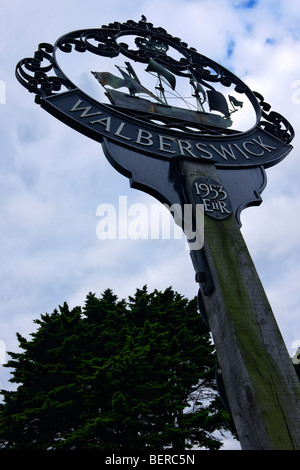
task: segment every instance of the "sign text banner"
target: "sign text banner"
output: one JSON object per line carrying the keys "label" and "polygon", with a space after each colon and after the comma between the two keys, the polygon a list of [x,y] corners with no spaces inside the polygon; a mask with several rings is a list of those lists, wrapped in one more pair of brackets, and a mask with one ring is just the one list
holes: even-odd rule
{"label": "sign text banner", "polygon": [[78,89],[49,97],[41,102],[41,106],[56,117],[78,131],[97,141],[101,142],[104,137],[126,147],[162,158],[186,157],[194,159],[224,167],[246,167],[262,165],[266,167],[273,166],[287,156],[293,146],[284,143],[258,126],[245,133],[238,133],[225,136],[214,137],[177,132],[166,128],[159,132],[156,127],[149,124],[142,127],[140,122],[135,123],[133,118],[129,120],[126,115],[120,117],[120,112],[114,112],[111,106],[99,103]]}

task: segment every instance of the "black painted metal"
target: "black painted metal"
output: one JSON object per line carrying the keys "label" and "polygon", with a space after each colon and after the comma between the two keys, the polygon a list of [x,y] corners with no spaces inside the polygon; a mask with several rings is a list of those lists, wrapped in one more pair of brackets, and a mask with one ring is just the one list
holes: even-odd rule
{"label": "black painted metal", "polygon": [[[217,166],[220,183],[201,176],[195,179],[194,202],[204,204],[207,215],[221,221],[234,214],[239,226],[241,210],[250,205],[261,204],[261,194],[266,184],[265,168],[273,165],[285,158],[292,148],[290,144],[294,136],[294,130],[288,121],[280,114],[271,110],[270,106],[259,93],[253,91],[232,73],[212,60],[200,54],[178,38],[170,35],[163,28],[155,27],[143,17],[138,23],[130,20],[125,23],[116,22],[97,28],[74,31],[60,37],[54,45],[41,43],[33,57],[21,60],[16,67],[16,77],[22,85],[35,95],[35,101],[44,109],[69,126],[102,144],[105,155],[116,170],[129,178],[131,186],[149,193],[163,203],[182,207],[191,202],[179,164],[181,158],[204,164]],[[129,86],[130,95],[124,95],[118,104],[118,92],[111,92],[111,104],[98,102],[79,89],[64,72],[58,61],[58,52],[70,53],[74,50],[81,53],[89,52],[98,56],[114,58],[120,55],[133,61],[148,65],[147,71],[157,67],[163,67],[173,89],[176,84],[169,74],[191,80],[196,98],[203,93],[202,86],[211,97],[210,111],[218,109],[224,116],[214,117],[200,109],[198,113],[167,107],[161,83],[157,88],[160,93],[156,106],[145,100],[134,101],[134,93]],[[215,90],[215,85],[233,88],[242,98],[228,97],[235,113],[243,104],[244,96],[249,100],[255,112],[256,121],[253,127],[244,132],[231,128],[231,118],[223,95]],[[208,327],[204,298],[213,292],[214,287],[204,250],[198,249],[190,252],[196,275],[196,280],[200,285],[198,296],[199,309]],[[121,83],[122,78],[100,76],[100,81],[110,80],[114,84]],[[217,375],[220,392],[228,406],[221,376]],[[130,36],[135,37],[134,48],[122,40]],[[177,51],[181,57],[178,61],[169,53],[170,49]],[[196,117],[191,126],[190,117],[193,113]],[[136,79],[134,71],[130,70],[132,79]],[[149,110],[145,113],[144,106],[149,106]],[[130,102],[134,105],[126,107]]]}
{"label": "black painted metal", "polygon": [[[112,58],[122,55],[137,62],[148,63],[149,59],[153,59],[177,76],[189,78],[192,74],[199,83],[211,90],[217,84],[227,87],[234,85],[236,92],[247,97],[251,102],[256,114],[256,127],[263,129],[286,144],[290,143],[294,136],[294,130],[288,121],[280,114],[270,110],[270,106],[259,93],[253,92],[237,77],[232,73],[212,60],[200,54],[193,48],[189,48],[187,44],[167,33],[163,28],[155,27],[144,19],[138,22],[130,20],[125,23],[115,22],[97,29],[93,29],[74,31],[64,35],[56,41],[55,45],[44,43],[39,44],[33,58],[25,58],[16,65],[16,77],[31,92],[36,93],[36,101],[41,104],[45,99],[67,90],[76,90],[76,86],[67,76],[59,65],[57,51],[69,53],[75,50],[82,53],[87,51],[100,56]],[[200,125],[198,134],[218,136],[218,135],[239,134],[240,132],[222,128],[212,128]],[[126,43],[122,42],[122,37],[136,36],[137,49],[130,48]],[[167,54],[169,48],[173,48],[182,55],[181,59],[177,60]],[[144,126],[148,117],[135,115],[134,119]],[[178,121],[171,121],[183,129],[187,128],[187,123]],[[169,128],[171,122],[167,121],[164,127]],[[157,126],[160,132],[162,126]]]}
{"label": "black painted metal", "polygon": [[[270,106],[259,93],[253,92],[239,78],[219,64],[199,53],[178,38],[170,35],[162,27],[155,27],[143,17],[138,23],[131,20],[124,23],[115,22],[98,28],[70,32],[59,38],[54,45],[40,43],[34,57],[21,60],[16,67],[16,76],[20,83],[36,96],[35,101],[51,114],[76,130],[102,143],[106,156],[115,168],[130,179],[132,186],[150,193],[163,203],[183,205],[189,203],[189,198],[184,192],[184,181],[178,165],[178,159],[187,159],[217,166],[227,206],[219,193],[218,209],[214,199],[206,198],[206,215],[222,220],[233,212],[240,226],[240,210],[250,205],[258,205],[261,201],[261,193],[266,184],[264,168],[276,164],[288,154],[292,147],[290,143],[294,136],[293,128],[283,116],[270,110]],[[160,104],[154,109],[159,115],[160,123],[153,121],[153,112],[142,113],[143,100],[139,101],[139,107],[135,111],[113,104],[100,103],[82,92],[67,76],[58,62],[57,52],[70,53],[74,50],[81,53],[89,52],[98,56],[113,58],[121,55],[136,62],[148,64],[147,70],[161,69],[174,90],[176,77],[188,78],[193,85],[196,98],[205,93],[203,86],[212,97],[210,108],[223,112],[225,121],[223,127],[211,125],[209,119],[205,122],[207,113],[197,114],[204,119],[202,124],[196,121],[190,129],[189,112],[180,113],[178,108],[168,117],[168,109]],[[245,132],[230,129],[224,96],[213,87],[217,84],[227,87],[234,86],[234,91],[248,98],[254,109],[256,117],[255,125]],[[202,250],[192,250],[191,254],[196,273],[196,279],[202,286],[205,296],[214,288]],[[134,71],[130,66],[124,82],[133,79],[133,88],[128,88],[134,96],[134,88],[142,88]],[[243,105],[243,101],[229,96],[234,112]],[[105,79],[119,84],[123,79],[106,74]],[[170,49],[177,51],[182,57],[178,60],[168,53]],[[122,40],[134,36],[134,48]],[[161,99],[165,99],[161,81],[159,88]],[[200,192],[195,199],[203,203]]]}

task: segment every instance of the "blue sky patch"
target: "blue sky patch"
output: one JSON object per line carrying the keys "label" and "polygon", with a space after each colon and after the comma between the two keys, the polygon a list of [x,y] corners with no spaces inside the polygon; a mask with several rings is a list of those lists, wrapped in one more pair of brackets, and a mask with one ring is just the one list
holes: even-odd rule
{"label": "blue sky patch", "polygon": [[250,9],[254,7],[258,4],[258,0],[244,0],[246,1],[242,1],[238,4],[234,6],[237,8],[246,8]]}
{"label": "blue sky patch", "polygon": [[227,56],[228,58],[232,56],[235,46],[235,42],[234,40],[230,40],[227,45]]}
{"label": "blue sky patch", "polygon": [[276,43],[276,39],[274,38],[267,38],[265,42],[267,44],[274,45]]}

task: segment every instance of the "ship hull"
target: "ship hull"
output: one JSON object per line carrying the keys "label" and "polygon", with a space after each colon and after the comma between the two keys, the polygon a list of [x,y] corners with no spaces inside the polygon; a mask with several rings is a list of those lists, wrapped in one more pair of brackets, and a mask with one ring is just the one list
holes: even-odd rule
{"label": "ship hull", "polygon": [[226,128],[232,126],[232,121],[228,118],[216,114],[197,111],[156,103],[146,99],[127,94],[114,90],[110,89],[107,93],[109,100],[110,98],[111,103],[121,108],[134,110],[138,112],[151,113],[157,117],[160,115],[168,118],[185,121],[185,122],[205,125],[221,128]]}

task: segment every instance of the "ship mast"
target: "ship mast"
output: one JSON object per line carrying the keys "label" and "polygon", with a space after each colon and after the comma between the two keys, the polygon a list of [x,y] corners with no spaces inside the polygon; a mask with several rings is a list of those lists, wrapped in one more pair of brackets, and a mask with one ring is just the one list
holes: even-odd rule
{"label": "ship mast", "polygon": [[163,86],[161,77],[158,73],[158,82],[159,82],[158,86],[154,87],[159,91],[160,100],[163,101],[164,104],[168,105],[168,103],[165,94],[165,90]]}
{"label": "ship mast", "polygon": [[145,70],[150,73],[153,72],[158,79],[158,86],[155,87],[159,91],[160,95],[160,99],[164,104],[168,105],[168,103],[165,94],[165,90],[163,86],[162,77],[164,78],[172,89],[175,90],[176,86],[176,79],[174,75],[168,70],[164,67],[151,58],[150,57],[149,63],[146,69]]}
{"label": "ship mast", "polygon": [[[194,92],[193,96],[196,98],[197,106],[199,111],[204,112],[205,112],[205,110],[203,106],[203,104],[206,100],[206,95],[205,91],[198,81],[195,80],[193,76],[190,79],[190,83],[193,88]],[[203,98],[201,100],[201,94]]]}

